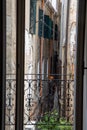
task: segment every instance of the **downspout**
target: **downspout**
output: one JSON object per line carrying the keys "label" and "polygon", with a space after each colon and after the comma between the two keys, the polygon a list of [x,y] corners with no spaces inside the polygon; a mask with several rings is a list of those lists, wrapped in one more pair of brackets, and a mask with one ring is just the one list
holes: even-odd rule
{"label": "downspout", "polygon": [[[54,50],[55,38],[55,13],[54,11],[53,18],[53,37],[52,50],[52,58],[53,60],[54,54]],[[52,59],[52,68],[51,67],[52,71],[52,74],[54,74],[53,69],[53,63],[54,65],[53,61]]]}
{"label": "downspout", "polygon": [[44,22],[43,24],[44,20],[44,0],[42,0],[41,6],[43,10],[43,14],[42,25],[42,37],[40,39],[40,99],[42,96],[42,65],[43,51],[43,46],[44,38],[43,40],[44,34]]}

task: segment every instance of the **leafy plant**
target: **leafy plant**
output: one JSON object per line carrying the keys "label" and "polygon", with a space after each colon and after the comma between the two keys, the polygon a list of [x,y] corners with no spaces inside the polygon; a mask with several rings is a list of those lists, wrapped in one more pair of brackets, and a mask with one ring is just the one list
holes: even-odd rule
{"label": "leafy plant", "polygon": [[67,120],[62,117],[63,118],[59,118],[58,112],[56,110],[52,112],[46,112],[41,119],[37,122],[37,126],[38,130],[72,130],[72,127],[70,123],[68,122],[67,121]]}

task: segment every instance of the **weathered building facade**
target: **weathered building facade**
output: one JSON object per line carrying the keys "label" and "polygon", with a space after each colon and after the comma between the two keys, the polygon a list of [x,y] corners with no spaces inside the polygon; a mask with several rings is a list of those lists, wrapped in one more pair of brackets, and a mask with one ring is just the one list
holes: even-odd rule
{"label": "weathered building facade", "polygon": [[[46,1],[26,0],[25,3],[25,50],[24,77],[24,125],[24,129],[27,128],[28,124],[29,121],[35,123],[35,118],[36,120],[37,116],[43,114],[46,110],[48,106],[47,103],[48,105],[49,85],[50,84],[47,80],[49,80],[53,73],[53,77],[54,79],[57,72],[58,57],[57,56],[59,52],[58,53],[59,41],[59,26],[58,28],[59,22],[59,16],[58,7],[60,3],[56,0],[55,2],[51,1]],[[6,3],[7,9],[7,13],[6,17],[7,21],[6,30],[7,28],[6,36],[7,34],[7,40],[6,51],[7,49],[6,58],[6,75],[7,79],[6,88],[6,98],[7,100],[6,105],[7,103],[6,111],[7,115],[6,116],[6,130],[15,129],[15,114],[16,104],[16,66],[17,68],[16,61],[16,45],[17,47],[16,38],[16,20],[17,22],[16,15],[16,8],[17,10],[16,1],[14,0],[7,0],[7,5]],[[53,92],[52,98],[50,104],[49,102],[50,108],[51,111],[55,105],[56,108],[57,99],[54,97],[55,92]],[[13,125],[9,125],[12,121]],[[39,105],[39,100],[41,100],[41,102]],[[44,80],[45,80],[47,81],[45,83]],[[54,101],[55,98],[56,99],[55,102]]]}
{"label": "weathered building facade", "polygon": [[[64,99],[63,104],[66,104],[62,107],[64,107],[65,113],[66,116],[69,117],[70,121],[73,122],[74,103],[74,80],[75,68],[76,52],[76,36],[77,20],[77,1],[74,1],[65,0],[61,1],[61,29],[60,33],[61,31],[60,40],[60,51],[59,55],[62,62],[61,68],[62,70],[61,76],[62,74],[62,78],[66,83],[64,84],[64,88],[62,89],[62,93],[64,93],[63,96],[68,98],[66,99]],[[70,84],[66,82],[67,81],[71,82],[70,83]]]}
{"label": "weathered building facade", "polygon": [[[28,125],[30,122],[36,124],[36,120],[33,119],[38,115],[33,114],[31,119],[31,113],[34,112],[35,102],[39,102],[39,107],[41,104],[43,105],[44,100],[40,100],[42,99],[37,97],[42,97],[46,94],[47,90],[44,91],[45,94],[43,92],[42,86],[45,82],[43,83],[41,79],[46,79],[46,77],[35,74],[41,73],[41,71],[43,75],[45,71],[48,76],[48,79],[52,79],[56,76],[50,75],[52,72],[56,72],[56,69],[49,69],[53,66],[52,57],[50,61],[49,60],[48,55],[52,54],[57,47],[56,46],[53,48],[54,45],[52,44],[50,53],[46,52],[47,55],[45,55],[45,52],[39,54],[40,49],[40,39],[44,45],[45,40],[49,43],[53,42],[52,39],[48,42],[48,39],[41,40],[43,38],[38,35],[38,24],[36,28],[36,35],[34,30],[36,25],[34,23],[35,19],[39,17],[39,13],[36,13],[38,15],[34,18],[33,22],[29,23],[29,19],[31,18],[29,14],[26,21],[24,17],[25,12],[28,14],[30,9],[29,7],[25,10],[25,0],[16,0],[18,1],[10,0],[1,0],[0,3],[0,97],[0,109],[1,121],[0,130],[11,130],[36,129],[32,124]],[[75,127],[72,129],[79,130],[86,130],[87,124],[87,84],[87,72],[86,74],[87,66],[87,55],[86,51],[87,45],[87,40],[86,36],[87,28],[86,26],[87,4],[86,0],[78,0],[78,2],[74,1],[69,1],[61,0],[61,4],[60,8],[62,12],[60,16],[61,20],[58,25],[62,25],[59,30],[61,31],[60,36],[60,46],[58,46],[59,50],[59,61],[61,69],[60,70],[60,74],[64,76],[60,77],[60,83],[58,77],[58,87],[61,86],[61,91],[58,90],[59,94],[59,104],[63,106],[61,106],[62,113],[60,112],[61,115],[65,117],[65,115],[71,118],[72,112],[71,114],[72,109],[67,109],[69,105],[69,108],[73,107],[71,97],[72,97],[72,93],[75,92],[74,125]],[[77,39],[77,43],[76,48],[77,52],[76,61],[74,62],[75,43],[75,39]],[[38,1],[38,6],[42,10],[45,1]],[[69,84],[75,78],[75,87],[73,92],[73,84],[70,87]],[[39,113],[40,115],[43,114],[43,110],[37,108],[36,114]],[[53,103],[53,97],[48,101],[52,101],[50,108],[56,107]],[[38,47],[32,45],[38,38]],[[23,52],[25,48],[25,67],[23,67],[24,61],[23,62],[24,56]],[[56,0],[48,0],[53,4],[53,8],[55,6],[54,1]],[[47,69],[45,66],[45,58],[47,58]],[[74,11],[77,11],[78,15],[77,16],[77,24],[76,21],[76,15]],[[39,12],[37,6],[33,5],[35,11],[35,8]],[[30,1],[26,1],[26,6],[28,6]],[[33,52],[37,49],[38,50],[38,54],[34,53]],[[30,99],[32,100],[33,96],[34,101],[31,101],[34,105],[30,103]],[[77,28],[77,35],[74,34]],[[51,17],[48,12],[44,12]],[[26,45],[24,45],[24,36],[25,40]],[[78,9],[76,9],[76,4],[78,5]],[[75,62],[76,67],[77,68],[73,67]],[[35,72],[34,76],[30,74]],[[69,78],[66,77],[68,73],[69,74]],[[75,76],[74,75],[74,70],[76,71]],[[61,100],[66,96],[65,100]],[[32,110],[31,112],[30,106],[32,106]],[[67,85],[66,84],[67,78],[68,80]],[[67,10],[69,11],[67,16]],[[32,24],[34,28],[32,30]],[[39,55],[40,58],[41,59],[37,58]],[[25,68],[25,74],[23,72]],[[44,107],[46,109],[46,103]],[[26,23],[24,25],[24,20]],[[76,23],[78,26],[76,28]],[[37,90],[37,95],[35,94]],[[68,113],[66,113],[66,109],[67,110]],[[35,22],[39,23],[39,21]],[[62,43],[64,43],[63,45],[62,47]],[[54,93],[54,91],[50,91],[52,92]],[[50,90],[51,84],[49,89]],[[38,108],[44,108],[40,107]],[[51,8],[50,4],[49,5]],[[68,23],[67,21],[68,18]],[[25,112],[25,117],[24,115]],[[44,46],[45,49],[45,45]],[[54,89],[55,90],[55,86]],[[32,93],[32,97],[31,96]]]}
{"label": "weathered building facade", "polygon": [[[72,106],[70,111],[66,112],[69,106],[67,108],[67,99],[69,99],[64,97],[67,97],[68,91],[67,86],[67,82],[65,83],[64,81],[71,80],[73,80],[72,76],[74,72],[74,58],[73,47],[75,47],[75,43],[76,23],[76,2],[62,1],[58,1],[56,0],[55,2],[48,0],[49,1],[44,1],[26,0],[25,3],[25,52],[24,81],[25,86],[24,91],[24,119],[25,117],[24,124],[28,125],[27,124],[28,116],[30,116],[30,120],[34,121],[38,114],[43,114],[44,111],[48,109],[48,99],[50,100],[49,105],[51,110],[54,108],[59,110],[61,114],[63,113],[62,117],[63,116],[69,115],[67,116],[73,115],[73,106]],[[16,2],[12,2],[9,0],[7,3],[7,57],[7,78],[13,77],[16,81],[15,77],[16,75]],[[50,80],[55,79],[56,77],[59,81],[63,80],[63,85],[64,87],[62,90],[60,87],[61,83],[57,83],[57,84]],[[32,95],[33,101],[30,101],[33,108],[32,106],[30,111],[30,106],[28,103],[29,99],[30,100]],[[52,94],[52,98],[50,98],[49,93],[49,87],[51,88],[52,86],[52,90],[50,90]],[[72,101],[69,101],[69,104],[73,104],[73,97],[72,92],[71,94],[71,99]],[[15,94],[14,96],[14,101],[13,99],[14,108],[15,110]],[[64,100],[61,100],[60,96],[63,95]],[[41,103],[39,106],[38,102],[40,98]],[[72,82],[70,88],[71,86],[73,90],[73,84]],[[10,9],[9,5],[10,5],[12,4],[11,9]],[[11,95],[12,97],[13,93],[12,91]],[[9,101],[10,97],[7,97]],[[59,103],[61,107],[59,109]],[[15,83],[14,81],[13,86],[13,88]],[[14,111],[11,107],[12,112]],[[15,7],[13,7],[14,5],[15,3]],[[64,108],[63,112],[62,108]],[[73,13],[73,18],[72,16]],[[8,82],[7,85],[8,87]],[[30,84],[30,89],[29,87]]]}

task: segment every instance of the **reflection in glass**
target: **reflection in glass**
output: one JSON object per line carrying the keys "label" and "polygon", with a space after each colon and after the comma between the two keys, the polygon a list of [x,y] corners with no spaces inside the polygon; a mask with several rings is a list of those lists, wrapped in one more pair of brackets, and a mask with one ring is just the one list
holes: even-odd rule
{"label": "reflection in glass", "polygon": [[15,130],[15,116],[16,98],[15,100],[16,94],[16,0],[6,0],[6,103],[5,114],[6,112],[5,117],[5,130]]}

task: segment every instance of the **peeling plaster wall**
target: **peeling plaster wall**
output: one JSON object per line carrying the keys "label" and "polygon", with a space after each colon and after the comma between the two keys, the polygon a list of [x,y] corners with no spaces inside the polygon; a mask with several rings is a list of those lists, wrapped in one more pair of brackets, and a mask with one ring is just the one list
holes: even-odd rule
{"label": "peeling plaster wall", "polygon": [[6,51],[6,73],[11,74],[9,73],[14,74],[16,74],[16,4],[15,0],[7,0],[7,7],[6,14],[7,18],[6,16],[7,21],[6,19],[7,23],[6,24],[6,34],[7,38]]}
{"label": "peeling plaster wall", "polygon": [[77,0],[72,0],[74,1],[70,1],[69,16],[68,31],[68,50],[67,57],[68,61],[67,59],[68,63],[69,67],[68,65],[69,68],[67,68],[71,70],[69,70],[74,76],[74,70],[75,62],[76,48],[76,27],[77,29],[76,25],[77,13]]}
{"label": "peeling plaster wall", "polygon": [[[70,0],[69,7],[69,17],[68,21],[69,19],[68,24],[68,28],[67,43],[67,74],[71,76],[68,76],[69,81],[70,80],[74,80],[74,75],[75,71],[74,69],[75,67],[75,63],[76,63],[75,61],[76,57],[75,59],[76,55],[76,34],[77,36],[76,32],[76,28],[77,28],[76,24],[77,20],[76,22],[77,18],[77,0]],[[70,89],[73,90],[73,91],[70,91],[72,101],[71,99],[70,104],[72,105],[71,110],[69,113],[69,114],[73,114],[74,106],[74,93],[73,95],[74,90],[74,81],[70,84]],[[71,115],[71,120],[73,120],[72,117]]]}
{"label": "peeling plaster wall", "polygon": [[[68,0],[62,0],[61,3],[62,3],[61,12],[61,27],[60,42],[60,55],[59,55],[62,62],[62,75],[66,74],[65,73],[64,74],[64,69],[65,67],[67,71],[66,73],[68,75],[66,79],[73,80],[74,78],[75,77],[71,75],[74,75],[74,69],[75,61],[76,47],[75,49],[76,45],[76,25],[77,9],[77,0],[69,0],[69,2],[68,4]],[[69,98],[73,99],[69,102],[71,106],[72,106],[70,111],[65,113],[68,115],[70,115],[70,120],[73,121],[73,115],[72,117],[73,113],[74,105],[73,106],[74,102],[73,104],[74,98],[73,92],[74,90],[74,83],[71,83],[70,85],[70,90],[69,90],[70,92],[71,97]],[[68,92],[66,88],[66,94],[67,96],[67,92]],[[68,8],[68,13],[67,11]],[[72,90],[72,92],[70,91],[71,90]],[[66,20],[68,19],[68,21]],[[67,55],[65,54],[67,53]],[[70,77],[69,75],[70,73]],[[67,104],[67,102],[65,103]],[[65,106],[67,107],[67,105]],[[67,17],[68,15],[68,18]],[[66,58],[65,56],[66,55]]]}
{"label": "peeling plaster wall", "polygon": [[[38,62],[40,63],[40,38],[38,36],[38,22],[36,24],[36,34],[34,35],[30,34],[29,30],[30,20],[29,22],[30,16],[30,4],[29,0],[26,0],[25,17],[25,66],[24,71],[25,69],[25,74],[37,74]],[[7,37],[6,60],[6,69],[7,73],[14,74],[16,74],[16,1],[14,0],[7,0],[7,28],[6,33]],[[53,48],[53,43],[56,44],[56,41],[52,40],[51,41],[51,42],[47,39],[42,38],[43,42],[43,47],[42,58],[44,61],[44,68],[43,72],[44,74],[48,73],[47,70],[48,68],[49,70],[50,63],[48,63],[46,62],[49,61],[51,56],[53,55],[53,51],[57,49],[55,44],[55,48]],[[33,108],[32,107],[32,111],[34,111],[36,106],[35,105],[39,105],[37,103],[36,89],[38,88],[35,88],[36,86],[32,84],[31,86],[32,90],[31,91],[33,99],[34,97],[34,102],[32,103],[35,103]],[[50,12],[46,5],[45,7],[45,13],[48,15],[54,20],[54,16],[53,18],[54,12]],[[37,3],[36,17],[36,21],[38,21],[38,13],[39,7],[41,7],[41,4],[39,0]],[[27,75],[29,76],[25,76],[25,79],[38,78],[35,76]],[[44,87],[43,92],[43,96],[45,96],[46,90],[48,88]],[[27,91],[25,96],[24,94],[24,99],[28,99],[27,98],[28,91]],[[58,19],[56,17],[55,22],[56,23],[58,23]],[[25,83],[25,87],[28,87],[28,83]],[[27,110],[27,108],[25,108],[27,112],[26,111],[27,115],[29,114]],[[10,130],[11,128],[7,127],[6,130]],[[24,105],[26,105],[26,101],[24,101]],[[36,113],[33,114],[38,114],[37,110],[36,109]],[[12,74],[11,76],[8,78],[12,78]],[[13,104],[15,104],[15,101],[13,101]],[[14,107],[14,110],[12,110],[13,113],[15,109]],[[12,130],[14,130],[14,128],[12,128]],[[15,79],[16,81],[16,76]],[[46,65],[48,64],[48,66]],[[13,94],[12,96],[14,96]]]}
{"label": "peeling plaster wall", "polygon": [[[6,0],[6,106],[5,113],[6,111],[7,116],[6,114],[5,117],[5,123],[11,122],[9,121],[9,117],[10,117],[11,120],[14,125],[15,122],[15,114],[14,114],[13,113],[15,113],[15,102],[16,103],[15,99],[16,83],[15,84],[16,80],[16,1],[14,0]],[[13,125],[6,125],[5,128],[7,130],[14,130],[15,128],[15,126]],[[9,106],[10,108],[10,115],[9,113]],[[12,116],[11,113],[14,115]],[[13,79],[15,80],[10,80],[12,79]],[[9,104],[10,101],[10,106]],[[8,78],[9,80],[7,80]],[[8,115],[9,115],[8,117],[7,115]]]}

